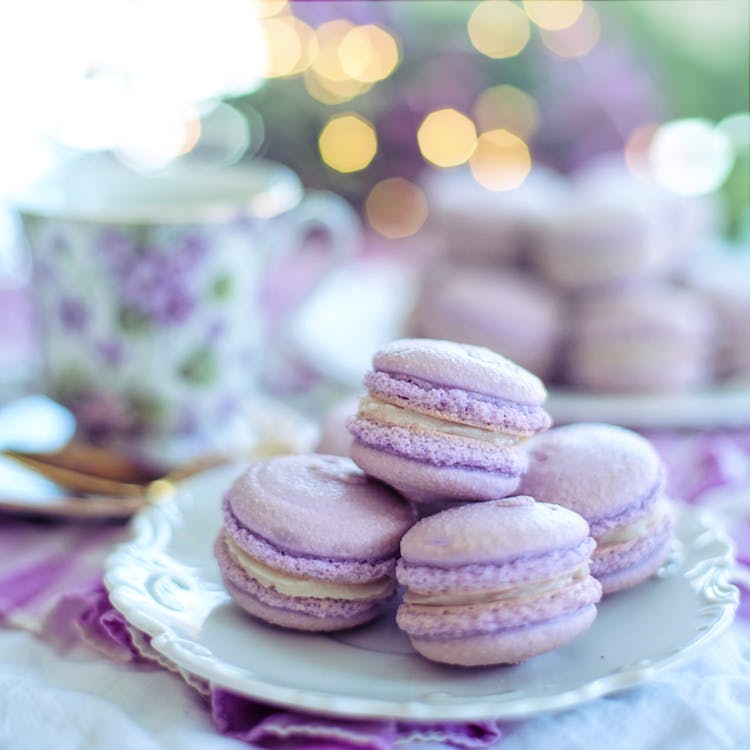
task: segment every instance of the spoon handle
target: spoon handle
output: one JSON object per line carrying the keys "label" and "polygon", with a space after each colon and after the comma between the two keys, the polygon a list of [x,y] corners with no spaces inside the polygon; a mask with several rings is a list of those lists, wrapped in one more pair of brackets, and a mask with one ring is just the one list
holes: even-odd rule
{"label": "spoon handle", "polygon": [[4,450],[0,454],[12,459],[52,481],[59,486],[76,493],[87,494],[94,494],[118,497],[136,497],[143,496],[145,492],[145,485],[140,483],[127,482],[86,473],[79,470],[51,463],[37,455],[33,456],[15,451]]}

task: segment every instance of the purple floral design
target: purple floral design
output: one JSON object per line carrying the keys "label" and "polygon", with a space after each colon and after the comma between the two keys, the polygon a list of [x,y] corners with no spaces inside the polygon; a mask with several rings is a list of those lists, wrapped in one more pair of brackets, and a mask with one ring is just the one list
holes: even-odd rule
{"label": "purple floral design", "polygon": [[85,304],[79,300],[69,297],[64,297],[60,300],[59,307],[59,317],[63,327],[71,331],[83,331],[87,326],[89,318],[89,312]]}
{"label": "purple floral design", "polygon": [[74,414],[80,430],[84,433],[81,437],[94,444],[104,444],[115,438],[126,437],[135,437],[143,431],[143,425],[136,415],[127,404],[112,394],[95,390],[89,390],[83,392],[66,404]]}
{"label": "purple floral design", "polygon": [[180,236],[174,242],[164,245],[151,244],[140,247],[134,237],[122,230],[111,228],[102,232],[97,244],[101,257],[118,284],[122,303],[120,320],[123,328],[129,331],[149,325],[166,326],[184,323],[191,316],[197,305],[192,274],[207,255],[208,247],[205,238],[195,232]]}

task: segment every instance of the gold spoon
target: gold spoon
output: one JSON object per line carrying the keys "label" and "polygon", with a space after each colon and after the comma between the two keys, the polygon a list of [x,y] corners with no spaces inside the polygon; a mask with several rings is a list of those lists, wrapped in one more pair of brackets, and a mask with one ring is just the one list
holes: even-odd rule
{"label": "gold spoon", "polygon": [[250,450],[243,452],[206,454],[176,467],[162,475],[145,471],[142,467],[113,450],[72,441],[55,453],[34,453],[8,449],[0,450],[0,455],[12,459],[51,481],[61,488],[77,495],[80,500],[101,498],[148,502],[159,502],[171,496],[177,483],[195,474],[220,465],[289,452],[291,446],[284,441],[265,440],[258,443]]}

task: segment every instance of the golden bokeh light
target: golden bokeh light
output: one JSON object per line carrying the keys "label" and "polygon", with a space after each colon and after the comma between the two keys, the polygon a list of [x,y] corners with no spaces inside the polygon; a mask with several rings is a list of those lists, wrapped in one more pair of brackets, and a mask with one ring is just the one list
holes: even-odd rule
{"label": "golden bokeh light", "polygon": [[316,57],[317,53],[317,41],[314,31],[306,24],[290,14],[278,17],[268,18],[261,22],[261,28],[266,41],[266,65],[264,73],[266,77],[278,77],[296,75],[307,69]]}
{"label": "golden bokeh light", "polygon": [[371,190],[365,202],[365,212],[369,225],[380,234],[390,239],[399,239],[411,236],[420,230],[427,218],[428,210],[426,195],[420,187],[402,178],[390,178],[378,182]]}
{"label": "golden bokeh light", "polygon": [[530,19],[541,29],[552,30],[566,29],[575,23],[583,11],[584,5],[583,0],[523,0],[523,7]]}
{"label": "golden bokeh light", "polygon": [[475,179],[483,186],[494,191],[504,191],[511,190],[521,185],[531,171],[531,156],[527,145],[522,139],[505,129],[498,129],[482,133],[478,139],[476,148],[470,159],[470,168]]}
{"label": "golden bokeh light", "polygon": [[349,32],[354,28],[353,24],[343,19],[337,19],[325,23],[319,26],[316,31],[318,46],[318,53],[312,64],[312,68],[318,76],[332,81],[343,82],[352,78],[343,67],[339,53],[340,45]]}
{"label": "golden bokeh light", "polygon": [[305,87],[310,96],[322,103],[332,105],[344,103],[366,92],[372,88],[372,84],[366,83],[352,79],[348,79],[341,81],[336,81],[325,78],[312,69],[304,71],[304,81]]}
{"label": "golden bokeh light", "polygon": [[597,44],[601,35],[601,26],[598,12],[588,3],[582,13],[572,26],[559,30],[541,30],[542,41],[549,50],[563,58],[572,58],[581,57],[589,53]]}
{"label": "golden bokeh light", "polygon": [[474,47],[486,56],[497,59],[511,57],[521,52],[529,40],[530,30],[527,16],[519,6],[509,0],[482,0],[472,13],[467,26],[470,39]]}
{"label": "golden bokeh light", "polygon": [[278,14],[288,9],[288,0],[256,0],[254,2],[256,14],[259,18],[267,18]]}
{"label": "golden bokeh light", "polygon": [[508,130],[526,141],[538,127],[539,117],[538,107],[535,99],[524,91],[512,85],[498,85],[484,90],[477,99],[473,108],[473,114],[480,131],[486,131],[500,129]]}
{"label": "golden bokeh light", "polygon": [[350,113],[335,116],[330,119],[321,132],[318,143],[322,160],[330,167],[340,172],[347,173],[358,171],[367,167],[374,157],[377,151],[377,139],[374,127],[365,119],[355,114]]}
{"label": "golden bokeh light", "polygon": [[466,162],[472,154],[476,145],[476,128],[470,118],[454,109],[448,108],[432,112],[425,117],[417,132],[417,139],[420,150],[425,159],[438,166],[445,167],[457,166]]}
{"label": "golden bokeh light", "polygon": [[399,50],[395,39],[388,31],[374,24],[360,25],[348,31],[341,41],[338,48],[339,61],[343,70],[353,79],[367,83],[373,83],[384,79],[392,73],[399,61]]}

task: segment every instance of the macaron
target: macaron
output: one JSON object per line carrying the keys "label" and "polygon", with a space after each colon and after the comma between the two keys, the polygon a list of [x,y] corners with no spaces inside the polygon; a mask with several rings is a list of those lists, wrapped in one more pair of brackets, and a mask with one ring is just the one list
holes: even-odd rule
{"label": "macaron", "polygon": [[528,443],[529,469],[522,481],[520,490],[539,501],[556,503],[577,512],[587,521],[597,546],[592,558],[591,573],[601,582],[604,595],[636,585],[649,577],[665,562],[670,553],[674,526],[670,502],[665,495],[665,470],[659,455],[647,439],[627,429],[613,425],[580,423],[556,428]]}
{"label": "macaron", "polygon": [[524,255],[534,228],[550,206],[558,203],[566,188],[564,180],[550,170],[537,165],[531,171],[522,184],[514,189],[499,193],[481,185],[467,167],[450,170],[440,169],[427,172],[422,181],[430,209],[426,228],[443,240],[444,256],[459,262],[485,266],[499,266],[518,260]]}
{"label": "macaron", "polygon": [[655,283],[627,287],[583,296],[571,306],[567,339],[563,347],[564,356],[563,369],[566,382],[586,390],[617,393],[643,393],[693,389],[709,382],[712,374],[712,344],[715,333],[715,320],[707,303],[700,295],[692,291]]}
{"label": "macaron", "polygon": [[414,522],[413,510],[389,488],[365,476],[348,458],[315,454],[280,456],[251,465],[233,484],[223,499],[223,525],[215,544],[215,553],[227,591],[241,608],[270,624],[307,631],[333,631],[359,625],[377,616],[395,593],[394,571],[401,538]]}
{"label": "macaron", "polygon": [[372,371],[365,376],[364,383],[369,393],[360,400],[357,416],[348,425],[354,438],[350,456],[366,472],[398,490],[405,497],[417,503],[433,503],[498,499],[515,492],[528,461],[520,443],[528,437],[549,428],[552,420],[542,406],[547,393],[540,379],[506,358],[486,348],[433,339],[403,339],[388,344],[375,353]]}
{"label": "macaron", "polygon": [[602,595],[599,583],[589,574],[590,556],[594,546],[585,521],[577,514],[554,504],[538,503],[526,495],[500,500],[456,506],[418,521],[402,539],[396,578],[406,589],[397,613],[397,625],[406,632],[415,650],[432,661],[467,666],[514,664],[567,643],[589,628],[596,616],[596,604]]}
{"label": "macaron", "polygon": [[563,318],[557,293],[549,286],[520,271],[449,266],[436,269],[423,283],[410,319],[409,328],[413,335],[430,338],[448,339],[489,348],[500,353],[544,380],[551,375],[555,363]]}

